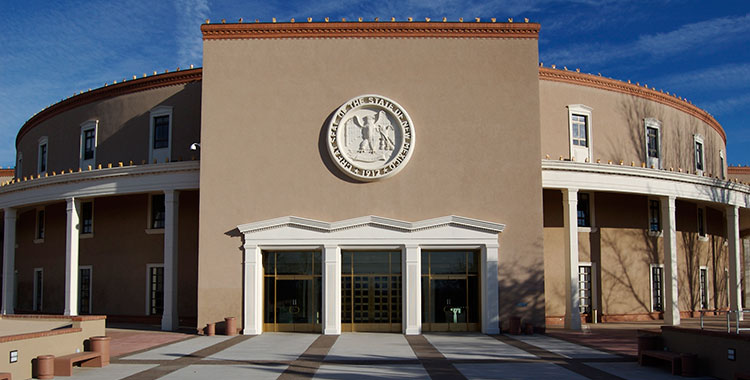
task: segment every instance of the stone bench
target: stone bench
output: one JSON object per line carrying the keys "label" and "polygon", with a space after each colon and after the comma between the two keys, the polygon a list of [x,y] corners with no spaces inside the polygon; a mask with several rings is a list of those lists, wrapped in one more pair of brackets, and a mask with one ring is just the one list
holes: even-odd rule
{"label": "stone bench", "polygon": [[102,367],[105,365],[102,361],[102,354],[98,352],[82,352],[63,356],[55,357],[54,362],[54,376],[72,376],[72,366],[77,363],[82,367]]}
{"label": "stone bench", "polygon": [[12,375],[10,373],[4,372],[0,372],[0,380],[12,380]]}

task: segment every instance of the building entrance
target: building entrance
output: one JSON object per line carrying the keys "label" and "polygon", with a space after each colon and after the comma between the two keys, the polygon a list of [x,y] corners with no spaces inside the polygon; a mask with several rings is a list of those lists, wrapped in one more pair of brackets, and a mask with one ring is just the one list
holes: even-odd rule
{"label": "building entrance", "polygon": [[402,312],[402,296],[401,251],[342,251],[342,331],[349,332],[355,331],[366,332],[401,332]]}
{"label": "building entrance", "polygon": [[480,311],[479,296],[480,289],[479,276],[479,251],[422,251],[421,259],[422,267],[422,331],[480,331],[480,322],[479,315]]}
{"label": "building entrance", "polygon": [[264,273],[264,331],[283,332],[318,332],[322,331],[321,324],[321,253],[316,251],[267,251],[262,253]]}

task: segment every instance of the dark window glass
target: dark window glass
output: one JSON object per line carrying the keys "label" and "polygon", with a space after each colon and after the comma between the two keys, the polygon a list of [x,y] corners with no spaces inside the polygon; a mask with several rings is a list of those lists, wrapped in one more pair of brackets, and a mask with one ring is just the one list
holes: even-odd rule
{"label": "dark window glass", "polygon": [[657,128],[647,127],[647,138],[648,156],[654,158],[659,158],[659,135],[658,137],[659,132]]}
{"label": "dark window glass", "polygon": [[81,268],[79,271],[79,305],[78,310],[80,314],[90,314],[90,310],[91,282],[91,268]]}
{"label": "dark window glass", "polygon": [[40,161],[39,166],[39,171],[42,172],[46,172],[47,168],[47,144],[43,144],[39,146],[39,159]]}
{"label": "dark window glass", "polygon": [[156,194],[152,195],[151,210],[151,228],[156,229],[160,229],[164,228],[165,224],[165,194]]}
{"label": "dark window glass", "polygon": [[34,286],[35,292],[34,296],[35,298],[35,311],[42,311],[42,304],[43,296],[42,298],[43,286],[43,271],[38,269],[35,273],[35,279],[34,277],[35,284],[35,288]]}
{"label": "dark window glass", "polygon": [[89,234],[93,232],[93,202],[83,202],[81,205],[81,229],[80,234]]}
{"label": "dark window glass", "polygon": [[153,149],[168,148],[169,140],[169,116],[159,116],[154,118],[154,132]]}
{"label": "dark window glass", "polygon": [[93,128],[88,130],[84,131],[84,141],[83,160],[89,160],[94,158],[95,138],[95,131]]}
{"label": "dark window glass", "polygon": [[706,235],[705,228],[705,221],[704,212],[703,208],[699,208],[697,209],[698,221],[698,232],[699,236],[704,236]]}
{"label": "dark window glass", "polygon": [[572,126],[572,133],[573,137],[572,141],[573,145],[584,147],[588,147],[587,126],[587,116],[574,114],[571,118]]}
{"label": "dark window glass", "polygon": [[660,208],[660,200],[650,200],[649,203],[650,216],[649,225],[650,231],[655,232],[661,231]]}
{"label": "dark window glass", "polygon": [[45,235],[45,211],[43,210],[39,210],[37,216],[37,234],[36,238],[39,239],[44,239]]}
{"label": "dark window glass", "polygon": [[708,309],[708,285],[707,268],[700,268],[700,300],[702,309]]}
{"label": "dark window glass", "polygon": [[662,268],[654,266],[652,269],[652,287],[653,311],[663,311],[662,295],[663,290],[662,285],[663,285],[662,278]]}
{"label": "dark window glass", "polygon": [[590,218],[590,214],[589,193],[578,193],[577,211],[578,221],[578,227],[591,227]]}
{"label": "dark window glass", "polygon": [[151,267],[149,275],[150,315],[160,315],[163,313],[164,297],[164,292],[163,288],[164,280],[164,274],[163,267]]}
{"label": "dark window glass", "polygon": [[704,170],[704,166],[703,159],[704,156],[703,151],[703,144],[700,142],[696,142],[695,145],[695,152],[696,170]]}

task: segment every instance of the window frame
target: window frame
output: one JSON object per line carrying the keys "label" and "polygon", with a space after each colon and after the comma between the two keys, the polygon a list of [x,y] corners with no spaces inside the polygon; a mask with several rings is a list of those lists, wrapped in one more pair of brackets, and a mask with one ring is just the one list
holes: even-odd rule
{"label": "window frame", "polygon": [[[148,316],[157,316],[160,314],[151,314],[151,276],[152,268],[162,268],[162,272],[165,265],[162,263],[151,263],[146,265],[146,282],[145,315]],[[162,274],[162,293],[163,295],[164,279],[164,271]]]}
{"label": "window frame", "polygon": [[[173,124],[173,107],[169,106],[158,106],[151,110],[149,115],[150,131],[148,145],[149,143],[149,163],[153,163],[155,159],[159,163],[163,162],[166,160],[171,161],[172,140]],[[154,149],[155,127],[155,118],[168,116],[169,120],[168,127],[168,147]]]}
{"label": "window frame", "polygon": [[[37,174],[46,174],[49,167],[49,150],[48,137],[44,136],[39,139],[38,143],[37,156]],[[44,155],[42,152],[42,147],[44,147]]]}
{"label": "window frame", "polygon": [[582,226],[577,223],[577,227],[579,232],[589,232],[593,231],[595,227],[594,196],[594,192],[578,191],[577,194],[577,211],[576,209],[577,217],[583,202],[580,201],[583,194],[588,197],[587,207],[588,207],[588,226]]}
{"label": "window frame", "polygon": [[720,177],[722,180],[726,179],[726,163],[723,149],[719,151],[720,165]]}
{"label": "window frame", "polygon": [[[92,238],[94,234],[94,199],[89,200],[81,202],[80,223],[80,227],[79,238],[83,239],[88,238]],[[84,210],[84,204],[91,204],[91,213],[90,217],[91,223],[90,222],[91,228],[90,232],[85,232],[85,219],[86,221]]]}
{"label": "window frame", "polygon": [[[40,312],[43,310],[44,300],[44,294],[43,290],[44,282],[44,272],[43,267],[35,267],[34,271],[32,283],[33,283],[33,291],[32,310],[36,312]],[[41,273],[39,284],[37,282],[37,273]]]}
{"label": "window frame", "polygon": [[15,177],[18,178],[22,178],[23,174],[23,152],[19,151],[18,150],[16,160]]}
{"label": "window frame", "polygon": [[[703,137],[699,133],[694,136],[693,150],[694,156],[694,168],[697,175],[702,175],[705,170],[706,166],[705,157],[705,146]],[[700,150],[699,152],[698,146],[700,146]],[[700,163],[700,168],[698,167]]]}
{"label": "window frame", "polygon": [[[649,265],[649,286],[650,300],[650,304],[649,308],[651,312],[664,312],[664,264],[653,264],[653,263]],[[660,283],[661,287],[660,292],[661,310],[654,310],[654,281],[653,276],[654,268],[660,268],[661,272],[661,279]]]}
{"label": "window frame", "polygon": [[46,234],[46,219],[47,215],[46,210],[44,206],[40,206],[34,209],[35,215],[35,221],[34,238],[33,242],[36,244],[44,243],[45,238]]}
{"label": "window frame", "polygon": [[[567,106],[568,112],[568,118],[569,152],[571,161],[584,162],[593,162],[593,157],[592,153],[593,149],[592,124],[593,124],[592,115],[593,108],[587,106],[582,104],[572,104]],[[585,147],[573,144],[573,128],[574,124],[573,117],[575,116],[583,116],[586,120],[586,134],[587,146]]]}
{"label": "window frame", "polygon": [[[649,235],[658,237],[662,236],[663,232],[663,226],[661,208],[661,199],[657,198],[648,198],[648,205],[647,203],[648,211],[648,227]],[[654,219],[656,219],[658,227],[656,230],[651,227],[653,227]],[[653,202],[656,202],[656,209],[653,208]],[[656,210],[656,218],[654,218],[653,211]]]}
{"label": "window frame", "polygon": [[592,315],[592,322],[593,320],[593,311],[597,309],[596,292],[596,275],[595,277],[596,264],[591,262],[578,262],[579,269],[578,270],[579,292],[579,313],[581,308],[581,303],[580,301],[581,297],[580,293],[582,288],[580,286],[582,282],[580,277],[581,275],[581,267],[589,267],[589,275],[590,279],[589,284],[590,284],[589,293],[590,303],[589,307],[591,311],[590,315]]}
{"label": "window frame", "polygon": [[[662,142],[661,123],[658,119],[652,118],[644,118],[644,125],[645,161],[648,167],[652,166],[657,169],[662,169],[662,157],[663,155]],[[656,138],[657,150],[657,156],[655,157],[650,156],[649,147],[649,129],[655,129],[657,134]]]}
{"label": "window frame", "polygon": [[[710,287],[708,267],[706,266],[699,266],[699,302],[701,302],[701,309],[709,309],[710,303],[710,293],[709,289]],[[703,305],[703,298],[705,294],[705,308]],[[700,281],[703,279],[704,281]],[[705,273],[705,275],[702,274]]]}
{"label": "window frame", "polygon": [[161,227],[154,227],[154,201],[153,203],[154,197],[159,196],[163,197],[166,202],[166,197],[164,193],[149,193],[148,196],[148,205],[146,227],[145,232],[148,234],[163,234],[165,230],[166,224],[166,204],[164,204],[164,211],[163,209],[164,217],[164,225]]}
{"label": "window frame", "polygon": [[[91,165],[93,169],[96,162],[96,153],[98,145],[98,130],[99,120],[88,120],[80,125],[80,138],[79,145],[80,143],[79,159],[80,167],[84,169]],[[93,139],[92,157],[88,159],[85,158],[86,152],[86,133],[92,130],[94,134]]]}
{"label": "window frame", "polygon": [[708,241],[707,226],[707,218],[706,211],[707,211],[705,206],[698,205],[696,213],[697,223],[696,227],[699,240],[704,241]]}
{"label": "window frame", "polygon": [[79,314],[84,314],[81,308],[81,300],[82,280],[81,271],[87,269],[89,270],[89,288],[88,303],[89,307],[85,314],[90,315],[92,314],[93,306],[93,265],[79,265],[78,288],[79,295],[78,300],[78,310]]}

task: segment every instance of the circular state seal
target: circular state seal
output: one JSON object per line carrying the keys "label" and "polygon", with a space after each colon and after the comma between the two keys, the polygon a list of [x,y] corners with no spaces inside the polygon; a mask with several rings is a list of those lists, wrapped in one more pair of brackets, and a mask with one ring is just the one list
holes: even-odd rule
{"label": "circular state seal", "polygon": [[371,181],[388,177],[397,173],[409,160],[413,151],[415,138],[413,124],[408,114],[399,104],[388,98],[378,95],[362,95],[351,99],[338,108],[329,122],[327,134],[327,144],[329,153],[332,159],[343,172],[354,179],[365,181]]}

